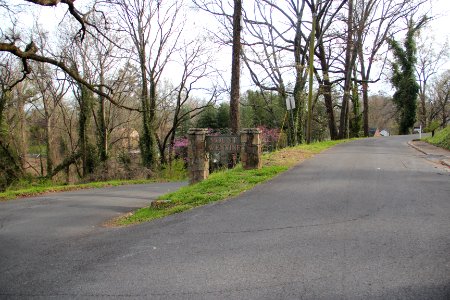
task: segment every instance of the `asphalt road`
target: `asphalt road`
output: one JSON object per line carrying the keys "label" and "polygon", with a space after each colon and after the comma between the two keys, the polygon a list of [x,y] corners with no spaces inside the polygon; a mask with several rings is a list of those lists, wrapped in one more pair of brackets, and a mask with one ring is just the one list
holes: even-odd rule
{"label": "asphalt road", "polygon": [[[61,194],[0,204],[0,298],[84,299],[89,298],[195,299],[450,299],[450,172],[425,159],[425,155],[407,146],[409,136],[361,140],[341,145],[318,155],[267,183],[234,199],[210,205],[148,223],[126,228],[106,228],[98,226],[107,217],[147,202],[147,186],[107,189],[98,192],[93,190]],[[104,200],[118,196],[114,203]],[[70,211],[72,207],[78,207],[72,216]]]}

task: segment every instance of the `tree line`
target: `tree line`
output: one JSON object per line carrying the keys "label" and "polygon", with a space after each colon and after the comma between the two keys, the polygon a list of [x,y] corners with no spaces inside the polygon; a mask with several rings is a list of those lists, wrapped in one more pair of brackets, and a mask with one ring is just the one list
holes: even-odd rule
{"label": "tree line", "polygon": [[[174,160],[176,139],[185,135],[190,126],[215,128],[230,127],[235,132],[244,127],[262,126],[284,132],[291,144],[314,140],[368,136],[371,120],[370,86],[382,80],[383,76],[390,78],[395,89],[389,118],[394,119],[401,134],[411,131],[417,118],[424,127],[437,119],[442,126],[448,123],[449,107],[448,73],[438,72],[447,55],[445,49],[432,53],[427,43],[416,46],[416,40],[432,19],[421,12],[420,7],[429,2],[422,0],[324,0],[320,1],[262,0],[249,1],[191,0],[125,0],[76,2],[71,0],[34,0],[18,1],[0,0],[0,13],[3,20],[0,32],[0,151],[1,186],[5,187],[30,173],[52,179],[75,173],[77,178],[89,179],[92,174],[107,174],[119,176],[111,161],[120,161],[123,165],[136,156],[148,176],[156,169]],[[51,6],[65,11],[65,15],[54,23],[47,23],[27,10]],[[290,121],[286,109],[286,100],[292,96],[296,104]],[[243,91],[239,86],[241,72],[252,87]],[[211,18],[205,29],[196,15]],[[22,24],[23,16],[33,17],[32,25]],[[227,64],[232,66],[234,75],[228,81]],[[222,57],[232,47],[233,55]]]}

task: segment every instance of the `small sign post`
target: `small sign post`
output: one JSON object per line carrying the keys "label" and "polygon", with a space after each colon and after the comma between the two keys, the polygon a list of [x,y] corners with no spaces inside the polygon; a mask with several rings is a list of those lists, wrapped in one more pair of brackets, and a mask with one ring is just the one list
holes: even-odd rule
{"label": "small sign post", "polygon": [[290,121],[291,135],[291,146],[293,146],[296,144],[295,139],[296,141],[295,133],[294,118],[293,113],[293,109],[295,109],[295,100],[293,96],[291,95],[286,98],[286,107],[287,109],[290,113]]}

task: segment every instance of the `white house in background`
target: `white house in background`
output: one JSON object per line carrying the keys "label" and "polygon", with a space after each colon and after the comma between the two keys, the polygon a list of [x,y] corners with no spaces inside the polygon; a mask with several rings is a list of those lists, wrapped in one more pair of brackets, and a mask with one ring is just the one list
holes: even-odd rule
{"label": "white house in background", "polygon": [[380,135],[383,136],[390,136],[389,132],[386,130],[382,130],[381,132],[380,130]]}

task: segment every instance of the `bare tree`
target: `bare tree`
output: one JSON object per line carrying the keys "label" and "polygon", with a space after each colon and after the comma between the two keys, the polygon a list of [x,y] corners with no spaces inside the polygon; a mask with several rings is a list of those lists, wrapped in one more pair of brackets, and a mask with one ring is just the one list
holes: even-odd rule
{"label": "bare tree", "polygon": [[425,36],[422,33],[419,37],[417,53],[416,73],[419,84],[419,98],[420,102],[419,111],[419,120],[423,127],[427,127],[427,102],[428,84],[431,77],[435,75],[446,62],[449,56],[448,48],[448,44],[446,43],[437,49],[431,45],[436,45],[431,38]]}
{"label": "bare tree", "polygon": [[181,9],[183,5],[182,1],[152,1],[138,0],[134,1],[124,0],[108,1],[113,4],[117,10],[117,14],[120,20],[119,24],[129,37],[133,46],[131,50],[140,69],[141,85],[141,106],[143,125],[142,133],[140,138],[141,144],[141,153],[144,165],[148,167],[152,167],[156,160],[156,146],[155,127],[157,90],[157,86],[164,70],[176,49],[176,45],[181,33],[183,26],[182,14]]}
{"label": "bare tree", "polygon": [[[369,136],[369,84],[380,80],[383,71],[378,72],[377,76],[373,79],[373,72],[378,69],[383,70],[385,64],[387,52],[387,44],[386,39],[391,35],[403,29],[398,25],[398,21],[403,19],[409,15],[415,13],[420,5],[426,1],[424,0],[358,0],[355,9],[355,23],[357,27],[356,35],[360,42],[356,44],[358,55],[360,80],[357,81],[362,85],[363,107],[363,127],[365,136]],[[376,64],[381,65],[379,68],[375,68]]]}
{"label": "bare tree", "polygon": [[[206,107],[214,104],[221,92],[217,83],[217,70],[212,66],[213,58],[213,53],[212,49],[205,45],[204,40],[197,38],[190,42],[183,44],[179,53],[179,61],[181,65],[181,75],[176,86],[171,89],[163,98],[168,99],[170,112],[168,118],[168,129],[162,134],[158,135],[158,144],[160,152],[161,163],[171,162],[173,155],[173,147],[177,130],[181,124],[187,120],[196,116]],[[200,92],[209,98],[204,103],[195,103],[192,100],[193,94]],[[169,158],[166,155],[166,149],[168,149]],[[206,85],[212,88],[201,87]]]}
{"label": "bare tree", "polygon": [[432,92],[430,96],[430,105],[428,113],[428,118],[430,121],[434,120],[438,120],[442,128],[448,125],[450,120],[450,71],[448,70],[441,75],[440,75],[438,79],[433,83],[432,88]]}
{"label": "bare tree", "polygon": [[[75,33],[69,37],[73,40],[82,43],[87,35],[99,34],[107,38],[105,33],[107,24],[97,25],[91,22],[91,16],[97,14],[103,16],[104,12],[92,7],[83,13],[75,7],[75,0],[26,0],[13,4],[4,2],[0,7],[0,14],[9,20],[1,23],[1,27],[10,26],[12,29],[0,28],[0,52],[6,52],[12,54],[22,65],[23,79],[31,73],[29,61],[43,62],[57,67],[67,74],[75,81],[81,84],[91,91],[107,99],[118,106],[132,110],[135,109],[122,106],[115,102],[113,97],[109,94],[110,88],[106,91],[102,91],[99,84],[90,83],[75,69],[62,57],[54,56],[46,49],[41,45],[36,44],[32,37],[24,37],[22,33],[17,31],[16,27],[17,21],[15,17],[16,12],[25,10],[24,6],[27,2],[34,5],[55,7],[61,5],[67,6],[67,12],[72,16],[79,28]],[[56,32],[65,31],[63,27]]]}
{"label": "bare tree", "polygon": [[[47,175],[53,174],[53,169],[57,159],[55,151],[56,147],[55,142],[55,135],[54,130],[56,126],[58,109],[64,97],[70,88],[68,82],[63,78],[58,78],[57,72],[51,69],[46,65],[40,63],[33,66],[32,76],[33,82],[39,92],[42,106],[42,115],[45,121],[45,141],[47,157]],[[39,111],[40,111],[39,106],[37,106]]]}

